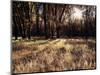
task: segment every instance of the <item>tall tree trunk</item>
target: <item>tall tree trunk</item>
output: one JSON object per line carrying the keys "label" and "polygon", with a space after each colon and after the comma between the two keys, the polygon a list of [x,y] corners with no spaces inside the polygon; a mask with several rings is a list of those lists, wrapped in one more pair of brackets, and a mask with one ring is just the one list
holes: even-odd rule
{"label": "tall tree trunk", "polygon": [[46,12],[46,4],[43,4],[43,12],[44,20],[44,24],[45,36],[46,40],[48,38],[47,29],[47,25],[46,22],[47,24],[46,19],[46,15],[47,17]]}
{"label": "tall tree trunk", "polygon": [[58,18],[59,23],[57,23],[57,38],[61,37],[60,36],[60,26],[62,17],[66,7],[66,5],[64,5],[61,13],[59,19]]}
{"label": "tall tree trunk", "polygon": [[86,11],[85,16],[86,14],[85,20],[86,18],[85,25],[85,37],[87,40],[88,32],[88,6],[86,6]]}
{"label": "tall tree trunk", "polygon": [[36,7],[36,34],[38,37],[39,33],[39,6],[37,2]]}
{"label": "tall tree trunk", "polygon": [[14,31],[15,40],[19,39],[18,38],[18,31],[17,18],[17,3],[13,3],[13,8],[12,13],[13,15],[12,18],[13,16],[12,20],[13,19]]}
{"label": "tall tree trunk", "polygon": [[16,16],[12,16],[15,17],[13,19],[14,27],[14,31],[15,33],[14,32],[15,36],[15,40],[19,39],[18,38],[18,29]]}
{"label": "tall tree trunk", "polygon": [[31,39],[31,22],[32,12],[31,14],[32,10],[31,8],[32,8],[29,4],[29,2],[27,5],[28,13],[27,13],[29,21],[28,28],[28,34],[27,32],[28,36],[28,39]]}

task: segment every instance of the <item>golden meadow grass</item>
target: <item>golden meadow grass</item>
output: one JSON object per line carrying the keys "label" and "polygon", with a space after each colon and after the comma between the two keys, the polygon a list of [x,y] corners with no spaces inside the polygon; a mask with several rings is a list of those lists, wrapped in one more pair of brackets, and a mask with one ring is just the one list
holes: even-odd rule
{"label": "golden meadow grass", "polygon": [[96,41],[93,39],[87,39],[89,40],[83,39],[55,39],[49,40],[51,39],[46,40],[40,39],[38,40],[30,40],[32,41],[25,40],[27,41],[23,40],[12,41],[12,69],[13,73],[25,73],[38,72],[42,72],[59,71],[72,70],[89,69],[95,69],[96,67],[96,54],[95,47]]}

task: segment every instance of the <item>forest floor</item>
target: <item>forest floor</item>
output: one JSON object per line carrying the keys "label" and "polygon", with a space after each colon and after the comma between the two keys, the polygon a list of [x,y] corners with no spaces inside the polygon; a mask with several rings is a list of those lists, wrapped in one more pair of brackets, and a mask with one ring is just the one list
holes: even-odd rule
{"label": "forest floor", "polygon": [[57,71],[74,70],[92,69],[94,69],[96,68],[96,40],[94,39],[76,39],[69,39],[62,38],[58,39],[46,39],[48,40],[42,39],[25,40],[15,40],[17,41],[12,40],[12,69],[13,73],[24,73],[41,72],[46,72]]}

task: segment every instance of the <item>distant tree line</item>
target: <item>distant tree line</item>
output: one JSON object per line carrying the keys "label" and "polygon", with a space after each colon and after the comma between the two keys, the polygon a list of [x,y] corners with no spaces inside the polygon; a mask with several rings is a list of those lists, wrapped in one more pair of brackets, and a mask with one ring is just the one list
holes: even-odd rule
{"label": "distant tree line", "polygon": [[[38,37],[45,36],[46,40],[48,38],[59,38],[67,36],[68,37],[95,37],[96,35],[96,6],[80,5],[63,4],[58,4],[44,3],[30,2],[16,1],[12,1],[12,36],[16,38],[14,39],[18,39],[18,37],[26,38],[31,39],[31,37],[37,36]],[[77,8],[82,10],[83,11],[82,14],[83,19],[78,20],[71,17],[73,13],[73,9],[74,7],[78,7]]]}

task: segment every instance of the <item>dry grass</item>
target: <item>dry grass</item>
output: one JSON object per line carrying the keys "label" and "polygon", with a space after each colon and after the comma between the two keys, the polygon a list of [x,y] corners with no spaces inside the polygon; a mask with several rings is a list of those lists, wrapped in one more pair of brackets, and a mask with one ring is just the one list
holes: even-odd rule
{"label": "dry grass", "polygon": [[35,72],[39,72],[56,71],[72,70],[81,69],[95,69],[96,67],[96,59],[95,44],[95,40],[91,39],[87,40],[87,41],[83,39],[57,39],[53,40],[47,39],[49,40],[45,40],[29,41],[21,41],[13,42],[12,60],[12,71],[15,73],[24,73]]}

